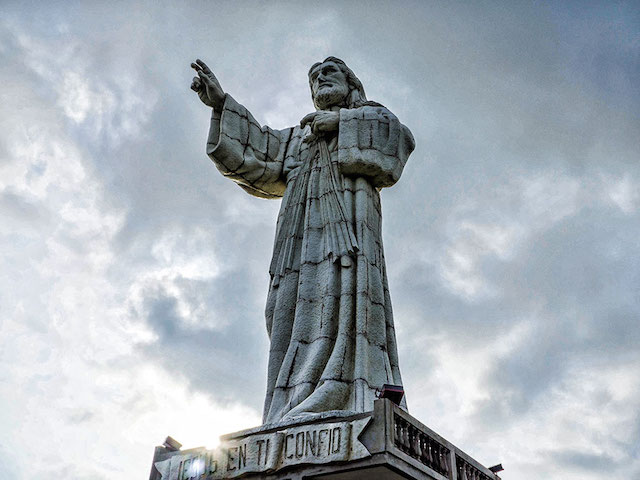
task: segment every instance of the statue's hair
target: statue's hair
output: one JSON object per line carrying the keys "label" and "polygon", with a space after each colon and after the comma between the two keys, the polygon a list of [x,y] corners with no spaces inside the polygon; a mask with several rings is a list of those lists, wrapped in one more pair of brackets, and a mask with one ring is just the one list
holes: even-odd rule
{"label": "statue's hair", "polygon": [[[311,72],[315,68],[323,63],[330,61],[336,64],[345,75],[347,80],[349,92],[347,95],[345,105],[348,108],[358,108],[365,105],[382,106],[376,102],[372,102],[367,100],[363,85],[351,69],[347,66],[345,62],[337,57],[329,56],[322,62],[318,62],[311,66],[308,73],[310,86],[312,89],[311,81]],[[317,109],[319,108],[317,104],[312,90],[312,98],[314,105]]]}

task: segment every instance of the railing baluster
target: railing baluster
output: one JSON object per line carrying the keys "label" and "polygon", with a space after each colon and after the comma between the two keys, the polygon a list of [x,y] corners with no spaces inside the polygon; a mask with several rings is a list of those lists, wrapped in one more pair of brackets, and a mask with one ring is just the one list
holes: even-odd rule
{"label": "railing baluster", "polygon": [[437,440],[402,416],[394,412],[393,417],[393,442],[396,448],[435,471],[450,479],[457,473],[457,480],[493,480],[497,477],[488,475],[461,457],[454,451]]}
{"label": "railing baluster", "polygon": [[493,478],[487,475],[469,463],[460,456],[456,455],[455,458],[458,474],[458,480],[493,480]]}

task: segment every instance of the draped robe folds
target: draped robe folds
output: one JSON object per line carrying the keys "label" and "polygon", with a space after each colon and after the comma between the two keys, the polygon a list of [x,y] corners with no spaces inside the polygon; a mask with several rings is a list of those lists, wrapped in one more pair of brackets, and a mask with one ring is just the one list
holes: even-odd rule
{"label": "draped robe folds", "polygon": [[411,133],[387,108],[371,103],[358,108],[341,108],[338,133],[318,138],[312,135],[308,126],[277,130],[260,126],[247,109],[227,94],[222,112],[213,111],[207,152],[221,173],[251,194],[263,198],[282,198],[270,271],[271,278],[266,309],[266,320],[270,341],[267,388],[263,418],[264,423],[312,417],[323,412],[338,415],[372,411],[376,390],[384,384],[401,385],[394,325],[381,238],[381,210],[379,189],[393,185],[399,179],[406,161],[415,146]]}

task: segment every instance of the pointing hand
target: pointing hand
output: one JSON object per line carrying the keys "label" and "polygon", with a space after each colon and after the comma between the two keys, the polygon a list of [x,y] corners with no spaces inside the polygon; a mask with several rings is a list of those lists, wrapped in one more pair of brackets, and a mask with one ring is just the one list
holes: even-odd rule
{"label": "pointing hand", "polygon": [[217,110],[222,110],[224,103],[225,94],[213,72],[209,68],[202,60],[198,59],[193,63],[191,63],[191,67],[197,72],[198,76],[194,77],[190,88],[196,92],[203,103]]}

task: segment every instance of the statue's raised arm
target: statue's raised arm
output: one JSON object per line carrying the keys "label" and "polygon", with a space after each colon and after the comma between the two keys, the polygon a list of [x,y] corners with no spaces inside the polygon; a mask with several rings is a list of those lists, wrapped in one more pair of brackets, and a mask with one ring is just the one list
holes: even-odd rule
{"label": "statue's raised arm", "polygon": [[252,195],[269,198],[282,197],[270,272],[270,283],[266,311],[267,329],[271,343],[268,367],[267,393],[264,406],[264,421],[268,423],[284,420],[308,419],[327,412],[340,416],[372,410],[376,390],[384,384],[401,385],[393,317],[382,248],[380,190],[397,182],[415,145],[410,131],[383,105],[367,100],[362,83],[341,59],[330,57],[310,67],[309,81],[315,112],[305,116],[298,125],[279,131],[260,125],[248,110],[223,90],[210,69],[200,59],[191,65],[198,73],[191,86],[205,104],[213,108],[206,152],[222,174],[231,179]]}
{"label": "statue's raised arm", "polygon": [[207,148],[207,153],[222,174],[233,180],[246,191],[256,196],[266,198],[278,198],[283,195],[285,187],[283,176],[284,151],[291,129],[275,130],[268,127],[261,127],[248,110],[223,91],[218,80],[205,63],[199,59],[190,65],[199,75],[192,80],[191,89],[196,92],[203,103],[213,108]]}

